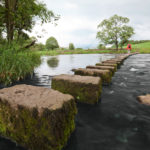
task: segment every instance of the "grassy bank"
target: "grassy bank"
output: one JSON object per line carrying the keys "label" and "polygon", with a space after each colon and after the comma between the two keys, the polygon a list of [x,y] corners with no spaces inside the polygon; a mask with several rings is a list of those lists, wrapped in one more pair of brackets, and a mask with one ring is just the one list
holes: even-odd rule
{"label": "grassy bank", "polygon": [[[125,46],[123,50],[118,50],[118,51],[114,49],[100,49],[102,50],[95,49],[91,49],[85,50],[81,49],[69,50],[51,50],[37,51],[33,51],[37,54],[42,55],[40,56],[45,55],[49,55],[53,56],[56,55],[71,54],[103,54],[107,53],[112,54],[118,54],[127,53],[126,46]],[[144,42],[146,43],[132,44],[132,51],[130,52],[138,52],[142,54],[150,53],[150,42]]]}
{"label": "grassy bank", "polygon": [[10,84],[14,82],[25,78],[25,77],[33,72],[34,67],[38,66],[40,63],[40,55],[34,53],[28,52],[19,52],[18,50],[11,48],[10,50],[9,48],[4,50],[4,49],[1,48],[0,51],[0,63],[1,61],[0,70],[0,84],[10,85]]}
{"label": "grassy bank", "polygon": [[[46,55],[55,56],[53,55],[57,55],[72,54],[103,54],[107,53],[114,54],[118,54],[127,53],[127,50],[121,50],[115,51],[117,50],[111,50],[107,49],[103,50],[92,49],[88,50],[56,50],[42,51],[37,51],[34,53],[41,55],[41,56]],[[136,52],[136,50],[132,50],[132,52]]]}
{"label": "grassy bank", "polygon": [[145,43],[133,44],[132,43],[132,48],[136,49],[139,53],[143,54],[146,53],[144,54],[149,53],[150,53],[150,42],[143,42]]}

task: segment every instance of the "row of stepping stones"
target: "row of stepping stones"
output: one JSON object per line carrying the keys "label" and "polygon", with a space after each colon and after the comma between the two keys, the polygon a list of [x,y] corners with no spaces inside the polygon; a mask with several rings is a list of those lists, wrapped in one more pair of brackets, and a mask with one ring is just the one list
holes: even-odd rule
{"label": "row of stepping stones", "polygon": [[65,94],[69,94],[73,96],[77,102],[80,102],[88,104],[97,104],[101,96],[102,90],[102,85],[108,85],[111,83],[112,77],[117,70],[126,58],[130,56],[132,54],[124,54],[126,55],[122,55],[117,58],[104,61],[102,63],[98,63],[94,66],[88,66],[85,68],[73,69],[74,73],[74,75],[70,75],[66,74],[59,75],[52,78],[52,88],[61,92]]}
{"label": "row of stepping stones", "polygon": [[76,103],[75,101],[80,102],[91,104],[97,103],[100,97],[102,89],[102,84],[108,84],[111,82],[111,78],[114,74],[118,66],[130,55],[122,55],[116,59],[107,60],[101,63],[96,64],[96,66],[89,66],[85,69],[78,69],[74,70],[75,75],[63,75],[55,76],[52,80],[52,89],[27,85],[18,85],[0,90],[0,135],[9,138],[25,148],[32,150],[60,150],[66,145],[69,138],[71,134],[75,128],[75,116],[77,112]]}

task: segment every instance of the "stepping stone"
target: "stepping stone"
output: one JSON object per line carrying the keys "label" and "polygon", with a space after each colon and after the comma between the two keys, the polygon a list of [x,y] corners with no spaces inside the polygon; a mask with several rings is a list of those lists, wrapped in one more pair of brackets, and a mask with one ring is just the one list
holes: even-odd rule
{"label": "stepping stone", "polygon": [[116,72],[117,70],[117,64],[105,63],[97,63],[96,66],[110,66],[115,67]]}
{"label": "stepping stone", "polygon": [[121,62],[124,60],[120,58],[116,58],[118,59],[110,59],[110,61],[114,61]]}
{"label": "stepping stone", "polygon": [[80,69],[76,69],[74,72],[76,75],[89,76],[101,77],[103,84],[107,84],[111,83],[112,74],[109,70],[105,70],[93,69],[86,69],[78,68]]}
{"label": "stepping stone", "polygon": [[52,88],[61,92],[71,94],[75,98],[77,102],[80,102],[89,104],[93,104],[97,103],[100,98],[102,89],[102,83],[101,78],[97,77],[84,76],[76,75],[59,75],[52,78]]}
{"label": "stepping stone", "polygon": [[124,60],[129,57],[127,56],[121,56],[117,59]]}
{"label": "stepping stone", "polygon": [[137,99],[141,104],[150,105],[150,94],[143,96],[138,96]]}
{"label": "stepping stone", "polygon": [[116,68],[112,66],[88,66],[85,68],[90,69],[95,69],[104,70],[108,70],[112,72],[112,74],[113,76],[116,70]]}
{"label": "stepping stone", "polygon": [[74,131],[75,127],[74,119],[77,112],[74,98],[70,95],[61,93],[57,91],[40,87],[31,86],[27,85],[18,85],[0,90],[0,132],[2,136],[8,137],[27,149],[38,150],[55,150],[62,149],[66,144],[68,139],[73,131]]}
{"label": "stepping stone", "polygon": [[113,64],[117,64],[117,66],[120,66],[122,62],[121,61],[111,60],[107,60],[102,62],[103,63],[108,63]]}
{"label": "stepping stone", "polygon": [[106,61],[114,61],[118,63],[122,63],[124,61],[121,59],[111,59]]}

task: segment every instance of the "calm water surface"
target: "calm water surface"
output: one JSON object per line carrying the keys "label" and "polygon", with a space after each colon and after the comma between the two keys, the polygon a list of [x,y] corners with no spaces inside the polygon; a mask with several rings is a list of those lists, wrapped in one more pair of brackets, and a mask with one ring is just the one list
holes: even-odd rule
{"label": "calm water surface", "polygon": [[113,58],[117,57],[117,55],[105,54],[78,54],[74,55],[68,55],[50,56],[44,56],[40,59],[42,59],[42,63],[39,67],[35,69],[33,78],[25,81],[22,81],[28,84],[36,85],[40,86],[49,87],[51,86],[51,78],[56,75],[65,74],[73,74],[72,69],[80,68],[84,68],[88,65],[94,65],[99,62]]}

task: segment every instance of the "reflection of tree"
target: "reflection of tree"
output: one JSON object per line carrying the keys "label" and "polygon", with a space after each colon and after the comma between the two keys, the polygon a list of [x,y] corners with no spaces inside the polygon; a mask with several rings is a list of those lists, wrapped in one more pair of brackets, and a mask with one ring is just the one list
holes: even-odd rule
{"label": "reflection of tree", "polygon": [[70,58],[70,62],[73,63],[74,61],[74,55],[70,55],[69,58]]}
{"label": "reflection of tree", "polygon": [[102,57],[100,55],[99,62],[102,62]]}
{"label": "reflection of tree", "polygon": [[58,66],[59,62],[58,58],[57,57],[53,57],[49,59],[48,58],[47,62],[49,66],[49,67],[56,68]]}

